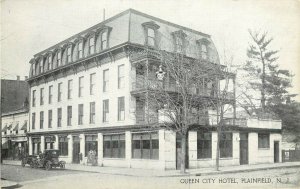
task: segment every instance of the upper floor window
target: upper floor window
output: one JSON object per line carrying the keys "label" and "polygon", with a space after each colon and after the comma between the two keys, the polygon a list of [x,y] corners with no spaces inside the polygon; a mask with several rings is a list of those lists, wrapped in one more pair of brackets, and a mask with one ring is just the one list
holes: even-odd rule
{"label": "upper floor window", "polygon": [[50,55],[49,54],[47,60],[48,58],[48,70],[54,69],[53,68],[52,56]]}
{"label": "upper floor window", "polygon": [[109,83],[109,70],[107,69],[108,70],[104,70],[103,73],[103,92],[107,92],[108,91]]}
{"label": "upper floor window", "polygon": [[35,63],[33,63],[32,66],[32,76],[36,75],[36,70]]}
{"label": "upper floor window", "polygon": [[57,111],[57,127],[61,127],[62,126],[61,122],[62,124],[62,108],[58,108]]}
{"label": "upper floor window", "polygon": [[124,80],[124,64],[119,66],[118,67],[118,89],[124,88],[125,81]]}
{"label": "upper floor window", "polygon": [[185,39],[187,35],[181,30],[177,31],[176,31],[172,33],[172,34],[174,38],[175,52],[178,53],[185,53]]}
{"label": "upper floor window", "polygon": [[49,96],[48,103],[51,104],[52,103],[53,93],[52,95],[53,90],[52,92],[53,88],[53,86],[51,86],[53,85],[49,86]]}
{"label": "upper floor window", "polygon": [[40,91],[40,105],[43,105],[44,103],[44,88],[41,88]]}
{"label": "upper floor window", "polygon": [[83,77],[79,77],[79,81],[78,94],[79,97],[82,97],[83,93],[83,86],[84,88],[83,83],[83,78],[85,77],[81,76]]}
{"label": "upper floor window", "polygon": [[58,102],[62,101],[61,100],[62,94],[62,83],[58,83]]}
{"label": "upper floor window", "polygon": [[207,45],[203,44],[201,46],[201,57],[206,60],[207,58]]}
{"label": "upper floor window", "polygon": [[83,110],[84,112],[83,108],[83,104],[79,104],[78,107],[78,125],[82,125],[83,123],[83,118],[84,114],[82,113],[84,113]]}
{"label": "upper floor window", "polygon": [[108,39],[107,35],[107,31],[106,31],[102,33],[101,36],[101,50],[102,50],[106,49],[108,45],[107,41]]}
{"label": "upper floor window", "polygon": [[109,118],[109,100],[107,99],[108,100],[103,100],[103,122],[108,122]]}
{"label": "upper floor window", "polygon": [[81,58],[83,58],[83,41],[80,41],[78,44],[78,56],[79,60]]}
{"label": "upper floor window", "polygon": [[43,73],[44,69],[44,63],[42,59],[41,59],[39,63],[39,73]]}
{"label": "upper floor window", "polygon": [[197,43],[200,51],[199,54],[200,52],[200,57],[205,60],[207,60],[209,56],[209,47],[208,49],[210,41],[208,39],[204,38],[203,38],[199,40],[197,40]]}
{"label": "upper floor window", "polygon": [[68,80],[68,99],[71,99],[72,97],[73,84],[73,80]]}
{"label": "upper floor window", "polygon": [[90,95],[93,95],[95,90],[94,87],[95,89],[95,78],[96,74],[94,73],[92,74],[90,74]]}
{"label": "upper floor window", "polygon": [[72,47],[70,44],[67,49],[67,61],[68,63],[72,61]]}
{"label": "upper floor window", "polygon": [[156,36],[157,30],[161,27],[154,22],[152,21],[149,22],[146,22],[141,25],[144,27],[145,39],[145,45],[151,46],[154,47],[156,46]]}
{"label": "upper floor window", "polygon": [[90,102],[90,124],[94,124],[95,122],[95,102]]}
{"label": "upper floor window", "polygon": [[118,97],[118,121],[122,121],[125,120],[125,104],[124,97]]}
{"label": "upper floor window", "polygon": [[32,129],[35,129],[35,113],[32,113]]}
{"label": "upper floor window", "polygon": [[89,54],[94,54],[95,46],[95,38],[93,37],[92,36],[89,40]]}
{"label": "upper floor window", "polygon": [[36,90],[33,90],[32,93],[32,107],[35,107],[36,101]]}
{"label": "upper floor window", "polygon": [[61,60],[61,52],[60,49],[57,53],[57,66],[61,66],[62,61]]}

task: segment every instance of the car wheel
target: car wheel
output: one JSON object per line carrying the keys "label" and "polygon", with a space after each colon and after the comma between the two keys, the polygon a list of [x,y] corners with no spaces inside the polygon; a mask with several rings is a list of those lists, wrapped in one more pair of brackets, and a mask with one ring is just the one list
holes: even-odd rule
{"label": "car wheel", "polygon": [[51,165],[48,161],[45,166],[45,167],[47,171],[51,169]]}
{"label": "car wheel", "polygon": [[60,166],[60,169],[65,169],[65,164],[60,164],[59,168]]}
{"label": "car wheel", "polygon": [[22,167],[25,167],[25,160],[22,160],[21,163]]}

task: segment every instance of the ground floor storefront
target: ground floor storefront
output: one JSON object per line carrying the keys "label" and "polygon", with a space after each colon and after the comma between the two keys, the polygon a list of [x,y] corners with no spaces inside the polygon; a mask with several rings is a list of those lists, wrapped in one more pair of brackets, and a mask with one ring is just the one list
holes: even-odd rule
{"label": "ground floor storefront", "polygon": [[28,148],[27,137],[25,136],[11,136],[9,137],[3,137],[2,140],[2,147],[1,156],[3,159],[7,159],[20,160],[27,152],[28,154]]}
{"label": "ground floor storefront", "polygon": [[[29,154],[37,154],[47,149],[60,149],[60,159],[70,163],[86,164],[90,163],[91,153],[97,158],[98,166],[108,166],[134,168],[157,169],[163,170],[180,168],[181,152],[181,137],[173,131],[162,128],[155,130],[129,130],[107,131],[96,130],[92,132],[76,131],[70,131],[53,133],[30,133],[29,138]],[[225,166],[247,164],[272,163],[281,162],[281,134],[277,132],[261,131],[244,131],[227,131],[220,134],[219,146],[220,166]],[[216,160],[218,135],[217,131],[211,130],[192,130],[188,132],[187,141],[187,153],[186,160],[187,168],[214,167]]]}

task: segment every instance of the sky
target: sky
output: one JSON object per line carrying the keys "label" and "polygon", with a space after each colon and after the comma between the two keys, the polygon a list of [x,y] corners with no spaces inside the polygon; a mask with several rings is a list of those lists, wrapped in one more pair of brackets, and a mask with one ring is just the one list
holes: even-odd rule
{"label": "sky", "polygon": [[[246,49],[250,40],[248,32],[248,29],[266,32],[274,38],[272,48],[280,50],[278,62],[281,69],[288,69],[295,75],[292,82],[293,88],[289,91],[292,93],[300,93],[300,0],[196,0],[183,0],[179,1],[171,0],[116,0],[112,1],[94,0],[1,0],[1,78],[10,79],[16,79],[17,74],[23,78],[29,74],[29,60],[37,53],[53,45],[102,21],[104,8],[106,18],[111,17],[125,10],[131,8],[174,23],[206,33],[211,35],[221,57],[226,53],[227,56],[232,56],[235,64],[240,64],[246,62]],[[300,102],[300,95],[296,99]]]}

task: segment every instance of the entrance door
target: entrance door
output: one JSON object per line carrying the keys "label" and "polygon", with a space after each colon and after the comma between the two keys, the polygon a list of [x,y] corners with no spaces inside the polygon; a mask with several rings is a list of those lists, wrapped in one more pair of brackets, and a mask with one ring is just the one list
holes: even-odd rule
{"label": "entrance door", "polygon": [[72,158],[73,156],[72,161],[74,163],[80,163],[80,141],[79,136],[73,136],[73,152],[72,156],[73,154]]}
{"label": "entrance door", "polygon": [[240,165],[247,164],[248,164],[248,133],[240,133]]}
{"label": "entrance door", "polygon": [[274,163],[278,163],[279,161],[279,141],[274,141]]}

